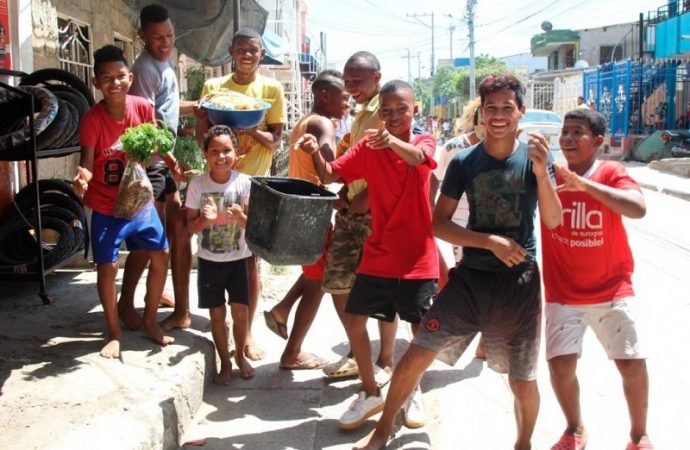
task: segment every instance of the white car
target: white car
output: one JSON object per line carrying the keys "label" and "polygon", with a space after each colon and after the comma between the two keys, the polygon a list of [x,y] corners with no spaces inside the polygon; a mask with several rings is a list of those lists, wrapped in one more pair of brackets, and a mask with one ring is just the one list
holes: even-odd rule
{"label": "white car", "polygon": [[561,152],[559,141],[563,122],[559,115],[552,111],[535,109],[527,109],[518,126],[521,131],[518,139],[526,143],[529,138],[528,133],[534,131],[541,133],[546,138],[549,143],[555,162],[563,162],[564,158]]}

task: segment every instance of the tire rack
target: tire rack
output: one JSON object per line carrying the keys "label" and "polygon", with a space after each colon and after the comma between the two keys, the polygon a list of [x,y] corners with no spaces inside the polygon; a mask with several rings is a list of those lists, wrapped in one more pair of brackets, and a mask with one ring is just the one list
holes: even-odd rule
{"label": "tire rack", "polygon": [[[39,155],[36,149],[36,137],[34,131],[34,100],[32,95],[0,81],[0,88],[9,90],[30,102],[29,129],[31,130],[29,140],[21,148],[9,150],[0,151],[0,161],[24,161],[28,163],[27,172],[27,184],[38,181],[38,160],[42,158],[65,156],[80,151],[80,146],[73,146],[64,148],[41,150]],[[34,280],[39,282],[39,296],[44,304],[50,304],[52,301],[47,292],[46,287],[45,275],[62,266],[70,260],[77,252],[51,267],[45,267],[42,246],[42,226],[40,208],[40,197],[41,193],[37,186],[34,200],[35,204],[36,242],[36,248],[40,270],[34,272],[30,271],[19,272],[15,271],[0,271],[0,280],[18,281],[23,280]]]}

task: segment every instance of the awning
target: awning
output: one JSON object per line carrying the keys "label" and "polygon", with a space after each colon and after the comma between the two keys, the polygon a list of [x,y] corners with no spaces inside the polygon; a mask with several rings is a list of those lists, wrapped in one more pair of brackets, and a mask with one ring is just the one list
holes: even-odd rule
{"label": "awning", "polygon": [[284,63],[284,57],[287,52],[288,54],[288,47],[286,41],[279,35],[269,30],[265,30],[262,36],[262,43],[265,51],[265,55],[261,62],[264,65],[280,65]]}
{"label": "awning", "polygon": [[[176,35],[176,48],[182,53],[207,66],[219,66],[230,62],[229,49],[234,31],[233,20],[233,0],[160,0],[156,1],[144,0],[124,0],[135,11],[132,15],[132,24],[138,28],[138,11],[144,6],[151,4],[158,4],[164,6],[168,11],[175,25]],[[240,27],[249,27],[262,34],[265,28],[268,11],[261,7],[256,0],[240,0]]]}

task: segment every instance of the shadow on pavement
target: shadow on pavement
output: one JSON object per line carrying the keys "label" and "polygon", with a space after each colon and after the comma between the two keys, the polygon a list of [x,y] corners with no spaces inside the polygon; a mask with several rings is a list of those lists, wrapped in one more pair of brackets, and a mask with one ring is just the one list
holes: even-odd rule
{"label": "shadow on pavement", "polygon": [[[89,363],[84,357],[98,355],[104,343],[105,331],[105,318],[100,306],[93,272],[64,271],[51,274],[48,278],[49,293],[54,303],[44,306],[37,295],[37,284],[33,282],[0,282],[0,290],[3,294],[0,303],[0,396],[6,382],[14,371],[20,371],[22,380],[27,382],[64,375],[77,371],[82,366]],[[123,353],[122,362],[127,364],[129,352],[141,352],[147,357],[160,353],[162,348],[143,334],[123,328],[124,335],[122,343]],[[170,333],[180,343],[189,345],[168,358],[167,366],[175,366],[186,356],[200,351],[199,347],[194,347],[192,333],[186,330],[176,330]],[[208,327],[209,319],[199,316],[193,316],[193,327],[202,330]],[[173,310],[165,308],[158,312],[161,320]]]}

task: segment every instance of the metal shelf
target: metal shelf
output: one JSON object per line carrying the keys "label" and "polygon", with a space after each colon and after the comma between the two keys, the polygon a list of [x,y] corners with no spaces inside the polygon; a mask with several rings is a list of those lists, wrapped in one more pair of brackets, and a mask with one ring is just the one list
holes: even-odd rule
{"label": "metal shelf", "polygon": [[[29,125],[31,132],[30,138],[22,148],[0,151],[0,161],[26,161],[31,166],[27,169],[28,183],[38,182],[38,159],[64,156],[80,151],[80,146],[72,146],[58,149],[36,150],[36,138],[34,132],[34,102],[31,94],[4,83],[0,82],[0,88],[10,90],[30,102]],[[50,304],[51,300],[46,291],[45,275],[63,266],[82,251],[80,250],[65,258],[51,267],[45,267],[41,238],[43,229],[40,214],[41,205],[40,200],[40,191],[37,186],[34,200],[35,222],[36,234],[39,238],[37,242],[36,253],[40,270],[35,271],[17,272],[13,270],[19,266],[5,266],[0,269],[0,280],[30,281],[34,280],[39,282],[39,296],[45,304]]]}

